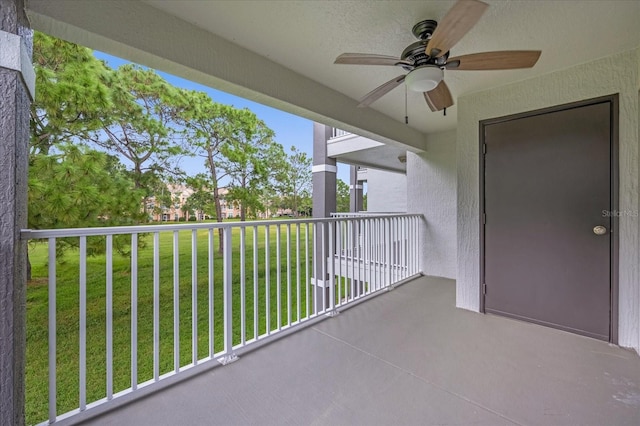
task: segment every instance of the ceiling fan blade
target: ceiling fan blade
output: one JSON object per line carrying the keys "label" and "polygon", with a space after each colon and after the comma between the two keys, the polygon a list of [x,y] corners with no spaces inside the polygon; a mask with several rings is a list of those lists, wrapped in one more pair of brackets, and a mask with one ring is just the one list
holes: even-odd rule
{"label": "ceiling fan blade", "polygon": [[380,65],[393,66],[398,65],[413,66],[413,64],[395,57],[384,55],[371,54],[353,53],[343,53],[337,57],[334,63],[337,64],[366,65]]}
{"label": "ceiling fan blade", "polygon": [[433,57],[439,57],[443,55],[451,49],[478,21],[488,7],[488,5],[478,0],[458,0],[445,16],[438,24],[426,47],[426,54]]}
{"label": "ceiling fan blade", "polygon": [[428,92],[424,92],[424,96],[427,103],[430,108],[432,112],[439,111],[451,107],[454,103],[450,92],[448,87],[443,79],[435,89]]}
{"label": "ceiling fan blade", "polygon": [[387,82],[376,88],[363,97],[360,102],[358,106],[359,108],[366,107],[390,91],[404,82],[406,75],[401,75]]}
{"label": "ceiling fan blade", "polygon": [[530,68],[534,66],[541,55],[541,51],[537,50],[505,51],[485,52],[459,56],[448,59],[445,69],[452,70],[500,70],[513,69]]}

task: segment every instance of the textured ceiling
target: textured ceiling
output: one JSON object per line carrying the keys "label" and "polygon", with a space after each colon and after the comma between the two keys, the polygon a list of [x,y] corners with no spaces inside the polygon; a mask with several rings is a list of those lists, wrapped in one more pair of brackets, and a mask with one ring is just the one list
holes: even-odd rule
{"label": "textured ceiling", "polygon": [[[441,19],[454,1],[236,1],[148,0],[149,4],[237,44],[353,98],[358,99],[382,83],[405,72],[398,67],[333,65],[336,56],[344,52],[376,53],[399,56],[404,48],[415,40],[410,30],[415,23],[424,19]],[[479,22],[451,51],[452,56],[483,51],[521,49],[536,49],[544,52],[535,68],[527,70],[493,71],[445,71],[445,78],[455,99],[459,96],[561,69],[640,46],[640,1],[571,1],[567,0],[539,1],[488,1],[490,7]],[[447,115],[430,112],[421,94],[409,92],[408,103],[409,125],[425,133],[455,128],[457,110],[455,106],[447,110]],[[404,87],[399,87],[370,106],[399,121],[404,121]]]}

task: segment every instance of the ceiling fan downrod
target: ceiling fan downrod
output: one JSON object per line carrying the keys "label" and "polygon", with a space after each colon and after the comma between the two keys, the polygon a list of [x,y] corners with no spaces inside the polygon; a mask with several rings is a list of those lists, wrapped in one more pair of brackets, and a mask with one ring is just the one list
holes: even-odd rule
{"label": "ceiling fan downrod", "polygon": [[437,21],[433,20],[424,20],[419,22],[413,26],[412,31],[413,35],[420,40],[428,40],[431,36],[435,30],[437,26]]}

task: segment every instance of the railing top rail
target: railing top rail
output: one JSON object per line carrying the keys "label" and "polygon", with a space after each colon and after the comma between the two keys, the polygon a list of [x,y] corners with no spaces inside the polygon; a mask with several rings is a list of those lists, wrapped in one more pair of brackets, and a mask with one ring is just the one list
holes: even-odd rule
{"label": "railing top rail", "polygon": [[335,218],[346,217],[361,217],[382,216],[386,216],[384,217],[393,216],[411,216],[411,214],[404,213],[400,212],[371,212],[364,211],[360,212],[336,212],[330,213],[330,216]]}
{"label": "railing top rail", "polygon": [[271,220],[236,222],[215,222],[187,224],[138,225],[130,226],[75,228],[47,229],[43,230],[24,229],[20,231],[22,240],[90,236],[121,235],[170,231],[207,229],[243,228],[261,226],[281,226],[301,224],[325,223],[343,221],[353,221],[365,219],[387,219],[393,217],[416,217],[423,218],[423,214],[383,214],[379,215],[372,215],[348,217],[338,217],[307,219],[277,220]]}

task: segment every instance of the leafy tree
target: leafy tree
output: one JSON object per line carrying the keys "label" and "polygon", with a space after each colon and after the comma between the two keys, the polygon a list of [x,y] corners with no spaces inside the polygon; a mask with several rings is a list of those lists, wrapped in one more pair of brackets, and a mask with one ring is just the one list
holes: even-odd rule
{"label": "leafy tree", "polygon": [[154,189],[161,188],[166,177],[182,174],[177,166],[177,158],[186,153],[180,142],[176,119],[176,109],[181,100],[182,92],[169,84],[153,70],[144,69],[131,63],[118,68],[114,73],[112,89],[113,105],[109,112],[109,120],[104,121],[100,133],[96,134],[92,139],[95,144],[110,153],[118,155],[131,164],[130,172],[136,188],[145,190],[145,198],[155,194]]}
{"label": "leafy tree", "polygon": [[[134,189],[134,184],[117,158],[81,145],[64,144],[57,146],[55,154],[45,155],[31,155],[28,188],[28,226],[33,229],[45,229],[124,225],[137,223],[144,218],[140,208],[141,192]],[[104,239],[92,236],[88,241],[87,251],[89,255],[104,252]],[[58,240],[57,248],[59,255],[67,248],[78,245],[78,239],[64,238]],[[114,248],[123,254],[131,241],[127,238],[114,238]]]}
{"label": "leafy tree", "polygon": [[270,185],[264,189],[260,195],[260,202],[263,207],[262,211],[268,215],[272,215],[277,208],[285,208],[285,205],[282,194],[280,193],[276,182],[271,181]]}
{"label": "leafy tree", "polygon": [[175,129],[175,106],[182,92],[170,85],[154,72],[134,65],[126,65],[115,71],[94,57],[91,50],[36,32],[34,40],[34,61],[37,79],[37,95],[31,111],[31,155],[47,154],[58,144],[73,141],[77,143],[92,142],[109,153],[115,155],[131,163],[130,172],[136,188],[145,190],[144,197],[159,196],[165,186],[165,177],[181,173],[176,166],[177,156],[185,153],[178,142],[178,133]]}
{"label": "leafy tree", "polygon": [[240,208],[240,217],[242,221],[246,220],[247,212],[250,211],[254,217],[257,211],[263,211],[262,195],[265,189],[270,188],[270,178],[281,165],[285,154],[282,146],[273,140],[274,132],[270,129],[250,111],[245,109],[238,112],[235,121],[236,128],[231,139],[221,147],[221,153],[220,168],[225,171],[231,181],[226,199]]}
{"label": "leafy tree", "polygon": [[[234,127],[235,111],[233,107],[214,102],[206,93],[192,91],[187,93],[179,114],[183,126],[187,144],[195,155],[202,157],[208,172],[206,178],[206,185],[201,186],[209,188],[214,197],[215,205],[215,216],[217,221],[222,221],[219,189],[221,180],[227,176],[226,172],[220,169],[220,163],[222,155],[221,150],[225,144],[232,140],[234,133]],[[200,181],[205,177],[200,176]]]}
{"label": "leafy tree", "polygon": [[186,210],[194,212],[200,211],[209,216],[215,216],[216,212],[215,200],[212,191],[209,190],[207,186],[208,182],[208,176],[204,174],[199,174],[194,177],[187,178],[187,185],[194,190],[193,194],[189,196],[183,207]]}
{"label": "leafy tree", "polygon": [[[209,189],[213,196],[215,211],[214,216],[219,223],[223,220],[222,213],[220,191],[220,182],[228,175],[219,165],[223,157],[222,150],[225,145],[233,141],[236,131],[238,110],[233,107],[214,102],[206,93],[194,91],[185,92],[179,112],[180,122],[184,129],[187,144],[195,154],[203,158],[208,172],[206,181],[201,187]],[[219,229],[219,251],[222,252],[224,246],[222,229]]]}
{"label": "leafy tree", "polygon": [[[158,179],[149,180],[147,187],[144,192],[147,198],[145,206],[145,211],[148,213],[152,213],[161,217],[164,212],[173,204],[173,200],[171,192],[169,189],[167,184],[158,177]],[[153,197],[152,201],[148,198]]]}
{"label": "leafy tree", "polygon": [[312,204],[313,202],[312,197],[312,193],[309,189],[305,189],[299,194],[297,204],[297,209],[298,215],[311,216],[312,214]]}
{"label": "leafy tree", "polygon": [[338,179],[336,183],[336,212],[350,212],[350,190],[349,185],[342,180],[343,179]]}
{"label": "leafy tree", "polygon": [[288,156],[288,165],[279,173],[278,178],[284,197],[287,201],[287,204],[291,209],[296,217],[299,215],[301,200],[310,199],[312,176],[312,159],[292,145],[291,152]]}
{"label": "leafy tree", "polygon": [[65,144],[58,147],[57,153],[46,156],[40,155],[32,157],[30,166],[31,170],[29,177],[29,213],[28,218],[29,226],[34,229],[123,225],[137,223],[141,215],[139,206],[140,192],[133,190],[133,184],[122,164],[114,157],[80,145]]}
{"label": "leafy tree", "polygon": [[112,82],[112,75],[106,65],[94,57],[91,50],[35,31],[33,47],[33,59],[36,76],[36,97],[31,108],[31,137],[30,154],[48,154],[50,149],[57,144],[76,138],[86,139],[90,133],[98,129],[109,120],[107,112],[112,106],[109,86]]}
{"label": "leafy tree", "polygon": [[[97,130],[111,122],[113,74],[105,64],[94,57],[91,50],[37,32],[34,37],[34,66],[36,74],[36,99],[31,108],[30,165],[28,193],[28,227],[35,229],[101,226],[131,224],[144,219],[140,207],[141,194],[133,188],[133,183],[128,177],[126,171],[117,158],[82,146]],[[104,251],[104,242],[98,236],[87,239],[89,255]],[[58,239],[57,249],[59,253],[78,244],[78,239]],[[125,252],[130,243],[129,239],[114,238],[114,249]]]}

